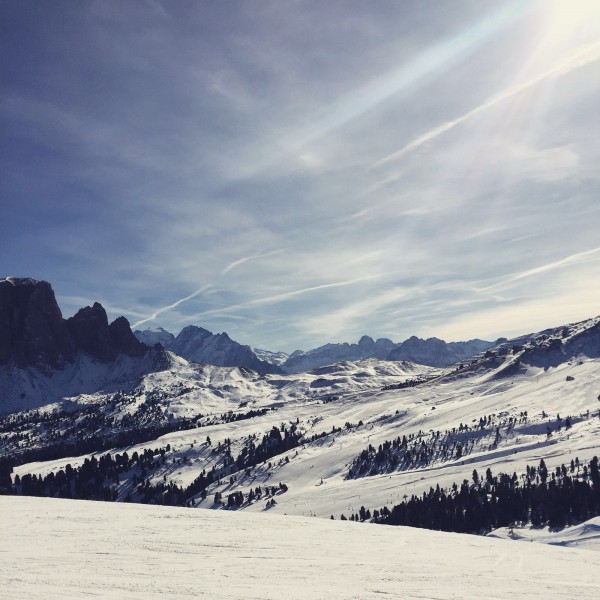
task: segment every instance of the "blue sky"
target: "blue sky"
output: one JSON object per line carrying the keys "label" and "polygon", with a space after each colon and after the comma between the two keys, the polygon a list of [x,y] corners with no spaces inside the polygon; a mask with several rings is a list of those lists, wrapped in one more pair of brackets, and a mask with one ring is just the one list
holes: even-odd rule
{"label": "blue sky", "polygon": [[2,217],[0,243],[1,276],[28,276],[52,282],[65,317],[98,300],[113,318],[122,314],[140,329],[160,325],[176,333],[188,323],[227,333],[242,343],[276,350],[308,349],[330,341],[354,341],[363,334],[401,341],[414,334],[454,340],[511,336],[600,314],[600,4],[596,0],[490,1],[299,1],[191,2],[130,1],[34,2],[15,0],[0,3],[0,157]]}

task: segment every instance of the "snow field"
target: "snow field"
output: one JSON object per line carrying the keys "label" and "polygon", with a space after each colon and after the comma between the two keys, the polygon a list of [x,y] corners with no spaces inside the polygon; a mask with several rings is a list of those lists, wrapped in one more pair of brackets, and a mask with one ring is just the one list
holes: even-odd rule
{"label": "snow field", "polygon": [[139,505],[18,497],[0,497],[0,510],[3,516],[2,568],[0,572],[0,589],[5,600],[38,600],[95,598],[162,599],[168,598],[271,599],[350,599],[371,600],[383,597],[442,600],[486,597],[491,600],[536,599],[597,599],[600,595],[600,552],[422,530],[287,516],[195,510]]}
{"label": "snow field", "polygon": [[[220,442],[231,438],[233,457],[238,454],[248,436],[256,434],[259,439],[274,426],[299,421],[300,427],[311,435],[341,426],[343,431],[297,448],[273,459],[270,465],[258,465],[247,475],[243,472],[235,474],[233,484],[228,476],[208,489],[208,497],[198,505],[202,508],[214,508],[214,494],[218,491],[224,495],[237,491],[249,492],[251,488],[284,482],[290,489],[277,497],[277,504],[269,512],[324,517],[354,514],[363,506],[372,510],[386,505],[390,508],[412,494],[419,494],[438,484],[443,488],[470,478],[475,468],[482,477],[488,467],[494,472],[522,473],[527,465],[537,465],[542,457],[550,470],[575,458],[585,461],[600,453],[600,421],[598,417],[600,385],[600,360],[588,359],[547,369],[533,368],[509,379],[495,379],[493,371],[465,378],[451,376],[412,388],[383,391],[371,381],[369,389],[340,393],[337,399],[327,403],[317,399],[289,397],[281,403],[284,386],[275,397],[261,399],[256,405],[273,408],[267,414],[250,419],[171,433],[155,440],[127,448],[128,453],[170,445],[172,449],[165,464],[149,475],[152,484],[165,478],[184,486],[192,482],[203,469],[209,470],[220,458],[211,451]],[[463,424],[475,426],[481,416],[503,413],[517,417],[523,410],[528,412],[528,424],[520,425],[493,450],[488,450],[489,436],[464,459],[438,462],[417,470],[395,472],[347,480],[348,466],[369,443],[375,447],[387,440],[421,431],[427,439],[431,431],[444,431]],[[218,380],[230,387],[229,397],[220,400],[223,410],[245,398],[248,381],[242,377],[239,391],[228,373],[240,379],[238,370],[202,366],[202,374],[213,384]],[[46,474],[70,464],[76,467],[85,457],[22,465],[14,470],[21,476],[25,473]],[[178,386],[181,373],[175,375],[165,372],[154,374],[147,386],[160,390],[176,381]],[[556,414],[574,416],[572,428],[546,436],[547,425],[556,430]],[[371,360],[371,364],[343,363],[341,370],[358,372],[374,368]],[[243,508],[256,513],[265,510],[264,502],[257,502]],[[120,493],[122,499],[131,489],[130,482],[122,482]],[[201,399],[191,411],[197,413],[206,409]],[[356,425],[362,419],[364,426],[345,429],[346,421]],[[204,444],[208,435],[212,441],[211,449]],[[316,376],[303,373],[302,380]],[[296,383],[287,383],[290,387],[297,391]],[[374,377],[378,386],[383,382]]]}

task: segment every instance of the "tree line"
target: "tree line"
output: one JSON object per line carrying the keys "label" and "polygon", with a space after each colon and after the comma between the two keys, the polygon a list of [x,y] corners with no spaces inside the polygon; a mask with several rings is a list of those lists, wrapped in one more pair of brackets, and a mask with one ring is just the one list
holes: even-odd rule
{"label": "tree line", "polygon": [[582,464],[575,458],[567,468],[564,464],[552,471],[548,470],[543,458],[537,466],[528,466],[520,479],[515,472],[511,475],[503,473],[495,476],[488,467],[483,478],[474,469],[471,481],[465,479],[460,485],[454,483],[449,489],[442,489],[439,485],[420,495],[413,495],[391,509],[385,507],[371,511],[362,507],[359,513],[351,515],[351,520],[371,520],[377,523],[392,525],[400,525],[461,533],[484,534],[496,528],[530,524],[535,527],[548,525],[552,528],[562,528],[600,515],[600,474],[598,457],[594,457],[588,464]]}

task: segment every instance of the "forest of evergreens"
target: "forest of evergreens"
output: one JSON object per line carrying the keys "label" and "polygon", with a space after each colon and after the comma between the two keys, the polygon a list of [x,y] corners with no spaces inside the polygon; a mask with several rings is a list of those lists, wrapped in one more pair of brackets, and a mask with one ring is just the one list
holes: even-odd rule
{"label": "forest of evergreens", "polygon": [[[598,458],[594,457],[589,464],[582,464],[575,458],[568,467],[563,464],[552,471],[548,470],[543,459],[538,466],[527,466],[525,473],[520,477],[515,473],[494,475],[488,467],[483,478],[474,469],[471,481],[465,480],[459,485],[455,483],[448,489],[441,489],[439,485],[420,495],[413,495],[391,509],[385,507],[371,511],[362,507],[359,513],[350,515],[350,519],[358,521],[372,520],[378,523],[392,525],[401,525],[445,531],[480,534],[497,528],[530,524],[535,527],[546,526],[560,528],[600,515],[600,475]],[[342,514],[343,521],[348,518]]]}

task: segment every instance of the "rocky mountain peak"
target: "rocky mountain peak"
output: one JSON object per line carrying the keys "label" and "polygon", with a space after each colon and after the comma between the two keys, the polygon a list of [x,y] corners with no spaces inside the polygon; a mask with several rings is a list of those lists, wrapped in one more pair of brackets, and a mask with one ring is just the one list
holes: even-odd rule
{"label": "rocky mountain peak", "polygon": [[358,347],[359,349],[363,349],[367,351],[371,351],[375,345],[375,341],[371,337],[367,335],[363,335],[358,342]]}
{"label": "rocky mountain peak", "polygon": [[67,329],[50,283],[27,278],[11,278],[0,279],[0,364],[6,364],[11,361],[20,366],[32,365],[40,367],[61,368],[65,363],[73,360],[76,353],[76,347]]}
{"label": "rocky mountain peak", "polygon": [[141,356],[145,353],[146,349],[145,345],[136,338],[131,329],[129,321],[125,317],[120,316],[109,325],[110,338],[115,348],[119,351],[130,356]]}
{"label": "rocky mountain peak", "polygon": [[53,289],[48,282],[27,278],[8,277],[0,280],[0,365],[12,363],[20,367],[32,366],[45,371],[63,369],[67,363],[72,363],[79,352],[83,351],[104,362],[111,362],[121,352],[133,356],[141,356],[147,348],[133,336],[127,319],[121,317],[109,326],[106,312],[100,303],[96,302],[92,305],[81,309],[72,317],[65,321],[58,306]]}
{"label": "rocky mountain peak", "polygon": [[213,333],[203,328],[193,325],[188,325],[176,337],[161,328],[148,329],[144,331],[135,331],[135,337],[149,345],[159,342],[167,349],[188,360],[196,362],[221,366],[232,366],[245,367],[261,373],[273,373],[280,372],[279,367],[264,360],[259,359],[249,346],[242,345],[231,339],[227,333]]}
{"label": "rocky mountain peak", "polygon": [[77,345],[81,349],[104,362],[108,362],[112,360],[116,357],[117,351],[111,343],[111,339],[107,315],[105,310],[99,302],[95,302],[92,307],[85,307],[81,309],[72,317],[67,320],[67,326]]}

